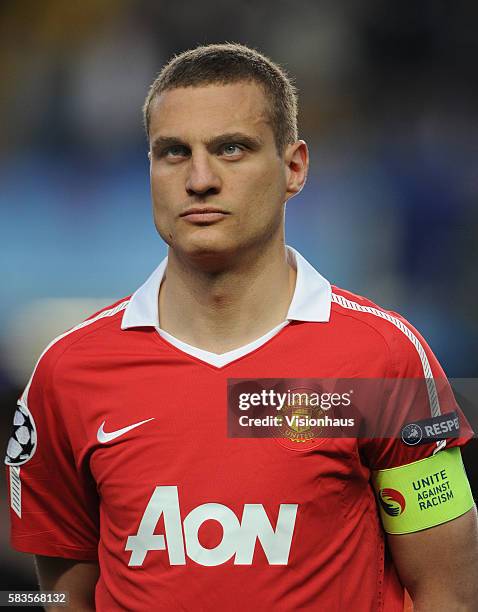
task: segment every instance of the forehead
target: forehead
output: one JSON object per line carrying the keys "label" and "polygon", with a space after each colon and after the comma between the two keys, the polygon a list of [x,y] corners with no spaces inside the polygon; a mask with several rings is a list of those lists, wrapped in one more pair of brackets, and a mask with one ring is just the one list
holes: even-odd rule
{"label": "forehead", "polygon": [[209,137],[223,133],[230,133],[243,131],[252,132],[266,136],[267,132],[272,137],[266,96],[261,86],[252,82],[238,82],[238,83],[175,88],[162,93],[152,101],[150,115],[150,135],[151,141],[160,134],[164,136],[173,136],[182,138]]}

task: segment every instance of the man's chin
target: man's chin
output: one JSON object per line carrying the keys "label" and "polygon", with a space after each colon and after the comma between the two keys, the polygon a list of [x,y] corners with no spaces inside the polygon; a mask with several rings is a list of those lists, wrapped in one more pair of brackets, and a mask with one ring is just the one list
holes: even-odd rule
{"label": "man's chin", "polygon": [[237,258],[241,246],[236,242],[217,238],[213,239],[204,237],[199,238],[197,236],[196,239],[188,241],[183,244],[170,245],[172,249],[179,258],[187,260],[190,264],[205,271],[219,271],[229,266],[232,261]]}

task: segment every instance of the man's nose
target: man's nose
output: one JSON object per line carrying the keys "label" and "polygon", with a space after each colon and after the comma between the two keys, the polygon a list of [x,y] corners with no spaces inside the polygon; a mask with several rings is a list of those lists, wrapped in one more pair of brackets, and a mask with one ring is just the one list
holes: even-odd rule
{"label": "man's nose", "polygon": [[207,154],[200,154],[196,155],[192,154],[190,161],[189,170],[185,185],[188,195],[201,195],[219,193],[221,186],[221,180],[216,170],[212,161]]}

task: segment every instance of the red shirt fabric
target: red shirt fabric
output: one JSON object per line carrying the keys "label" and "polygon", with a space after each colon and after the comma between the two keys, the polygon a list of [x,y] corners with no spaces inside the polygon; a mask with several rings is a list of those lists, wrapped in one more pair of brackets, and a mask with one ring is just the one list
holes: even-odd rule
{"label": "red shirt fabric", "polygon": [[[434,377],[445,377],[435,357],[418,332],[399,315],[385,311],[368,300],[320,281],[315,285],[316,295],[295,295],[296,314],[312,308],[314,299],[321,314],[318,321],[288,317],[289,323],[263,344],[219,367],[186,353],[163,338],[146,314],[143,326],[137,303],[128,298],[110,306],[54,341],[41,357],[20,403],[36,422],[36,449],[32,457],[18,467],[8,467],[17,505],[11,509],[12,546],[22,552],[84,560],[99,560],[101,573],[96,589],[96,610],[258,610],[403,611],[404,593],[387,548],[370,479],[372,470],[403,465],[431,455],[437,444],[409,446],[398,439],[323,438],[300,443],[287,439],[233,439],[227,437],[227,380],[233,378],[424,378],[427,366]],[[468,430],[458,439],[448,441],[448,446],[461,445],[472,435]],[[155,277],[156,289],[148,288],[150,302],[157,296],[160,278]],[[413,405],[402,407],[404,423],[413,412]],[[444,413],[457,408],[448,402],[438,408]]]}

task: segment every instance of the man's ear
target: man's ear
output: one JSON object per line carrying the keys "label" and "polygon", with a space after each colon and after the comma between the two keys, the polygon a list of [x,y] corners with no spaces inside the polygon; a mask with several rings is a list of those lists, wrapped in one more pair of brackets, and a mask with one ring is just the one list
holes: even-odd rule
{"label": "man's ear", "polygon": [[297,142],[287,145],[284,156],[285,163],[287,168],[286,183],[286,201],[301,191],[306,181],[309,167],[309,157],[308,148],[306,142],[302,140],[298,140]]}

